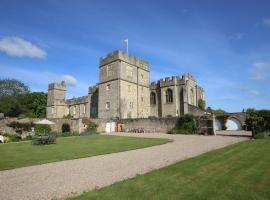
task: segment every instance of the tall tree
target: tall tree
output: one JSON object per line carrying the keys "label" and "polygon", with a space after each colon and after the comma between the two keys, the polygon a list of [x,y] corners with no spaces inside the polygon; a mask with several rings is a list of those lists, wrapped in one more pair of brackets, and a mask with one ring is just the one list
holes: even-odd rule
{"label": "tall tree", "polygon": [[30,92],[29,88],[25,84],[18,80],[14,79],[0,79],[0,97],[7,96],[13,96],[23,94],[28,94]]}

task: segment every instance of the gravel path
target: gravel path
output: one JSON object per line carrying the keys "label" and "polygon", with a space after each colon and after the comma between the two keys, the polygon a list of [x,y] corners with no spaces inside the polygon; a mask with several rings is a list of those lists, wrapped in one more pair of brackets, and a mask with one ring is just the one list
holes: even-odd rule
{"label": "gravel path", "polygon": [[[68,196],[77,195],[85,191],[89,191],[95,188],[106,186],[118,181],[136,176],[138,174],[142,174],[158,168],[166,166],[176,162],[208,151],[214,149],[220,148],[230,144],[242,141],[248,138],[244,138],[223,136],[202,136],[180,135],[154,134],[132,134],[132,136],[144,137],[167,138],[173,139],[173,142],[162,145],[142,149],[85,158],[58,162],[9,170],[5,171],[0,171],[0,199],[6,200],[43,199],[63,199]],[[117,133],[116,135],[131,135],[129,134],[121,134]]]}

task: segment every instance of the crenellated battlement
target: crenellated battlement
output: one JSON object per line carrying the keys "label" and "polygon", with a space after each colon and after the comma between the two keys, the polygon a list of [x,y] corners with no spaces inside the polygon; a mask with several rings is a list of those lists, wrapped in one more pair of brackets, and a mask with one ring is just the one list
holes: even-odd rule
{"label": "crenellated battlement", "polygon": [[171,77],[167,77],[164,79],[160,79],[160,87],[162,87],[176,85],[180,84],[180,82],[182,79],[178,76],[173,76]]}
{"label": "crenellated battlement", "polygon": [[48,87],[48,90],[61,90],[66,91],[66,85],[65,81],[60,82],[62,83],[50,83]]}
{"label": "crenellated battlement", "polygon": [[66,100],[67,105],[70,105],[68,106],[73,105],[80,104],[84,104],[88,102],[88,96],[84,96],[80,97],[69,99]]}
{"label": "crenellated battlement", "polygon": [[138,67],[149,71],[149,64],[148,62],[138,58],[138,57],[133,56],[129,55],[125,52],[119,51],[121,50],[117,50],[110,53],[105,57],[101,57],[100,60],[100,66],[102,66],[117,60],[121,60],[136,66],[138,66]]}

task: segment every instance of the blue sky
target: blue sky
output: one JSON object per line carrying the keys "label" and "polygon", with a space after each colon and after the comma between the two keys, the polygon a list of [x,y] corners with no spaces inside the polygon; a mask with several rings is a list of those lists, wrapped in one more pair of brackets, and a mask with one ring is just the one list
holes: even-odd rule
{"label": "blue sky", "polygon": [[129,53],[149,61],[151,69],[151,82],[167,76],[181,75],[185,72],[190,72],[206,92],[206,103],[213,108],[222,108],[228,111],[240,111],[244,108],[252,107],[270,109],[270,1],[265,0],[235,1],[230,0],[178,1],[140,1],[101,0],[97,1],[76,0],[62,1],[50,0],[42,1],[0,0],[0,78],[16,78],[28,84],[32,91],[46,91],[49,82],[64,80],[68,82],[68,97],[87,95],[87,87],[98,82],[98,66],[99,58],[116,49],[124,50],[126,46],[121,42],[124,38],[129,38]]}

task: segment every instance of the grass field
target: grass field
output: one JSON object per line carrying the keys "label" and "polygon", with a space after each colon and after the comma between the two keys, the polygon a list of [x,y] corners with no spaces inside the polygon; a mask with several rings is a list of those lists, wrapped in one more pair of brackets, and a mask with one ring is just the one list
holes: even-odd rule
{"label": "grass field", "polygon": [[4,170],[21,167],[46,163],[64,160],[67,160],[105,154],[130,150],[135,149],[148,147],[150,146],[163,144],[168,142],[170,140],[164,139],[140,138],[131,137],[98,135],[91,135],[89,136],[81,136],[61,138],[57,138],[56,144],[46,145],[32,145],[31,142],[23,142],[4,144],[0,144],[0,170]]}
{"label": "grass field", "polygon": [[217,150],[183,161],[177,163],[173,165],[138,176],[134,178],[123,181],[104,188],[85,193],[80,196],[73,198],[77,200],[90,199],[142,199],[148,200],[151,199],[192,199],[197,200],[210,199],[214,200],[219,199],[237,200],[260,199],[270,199],[270,139],[262,139],[243,142]]}

